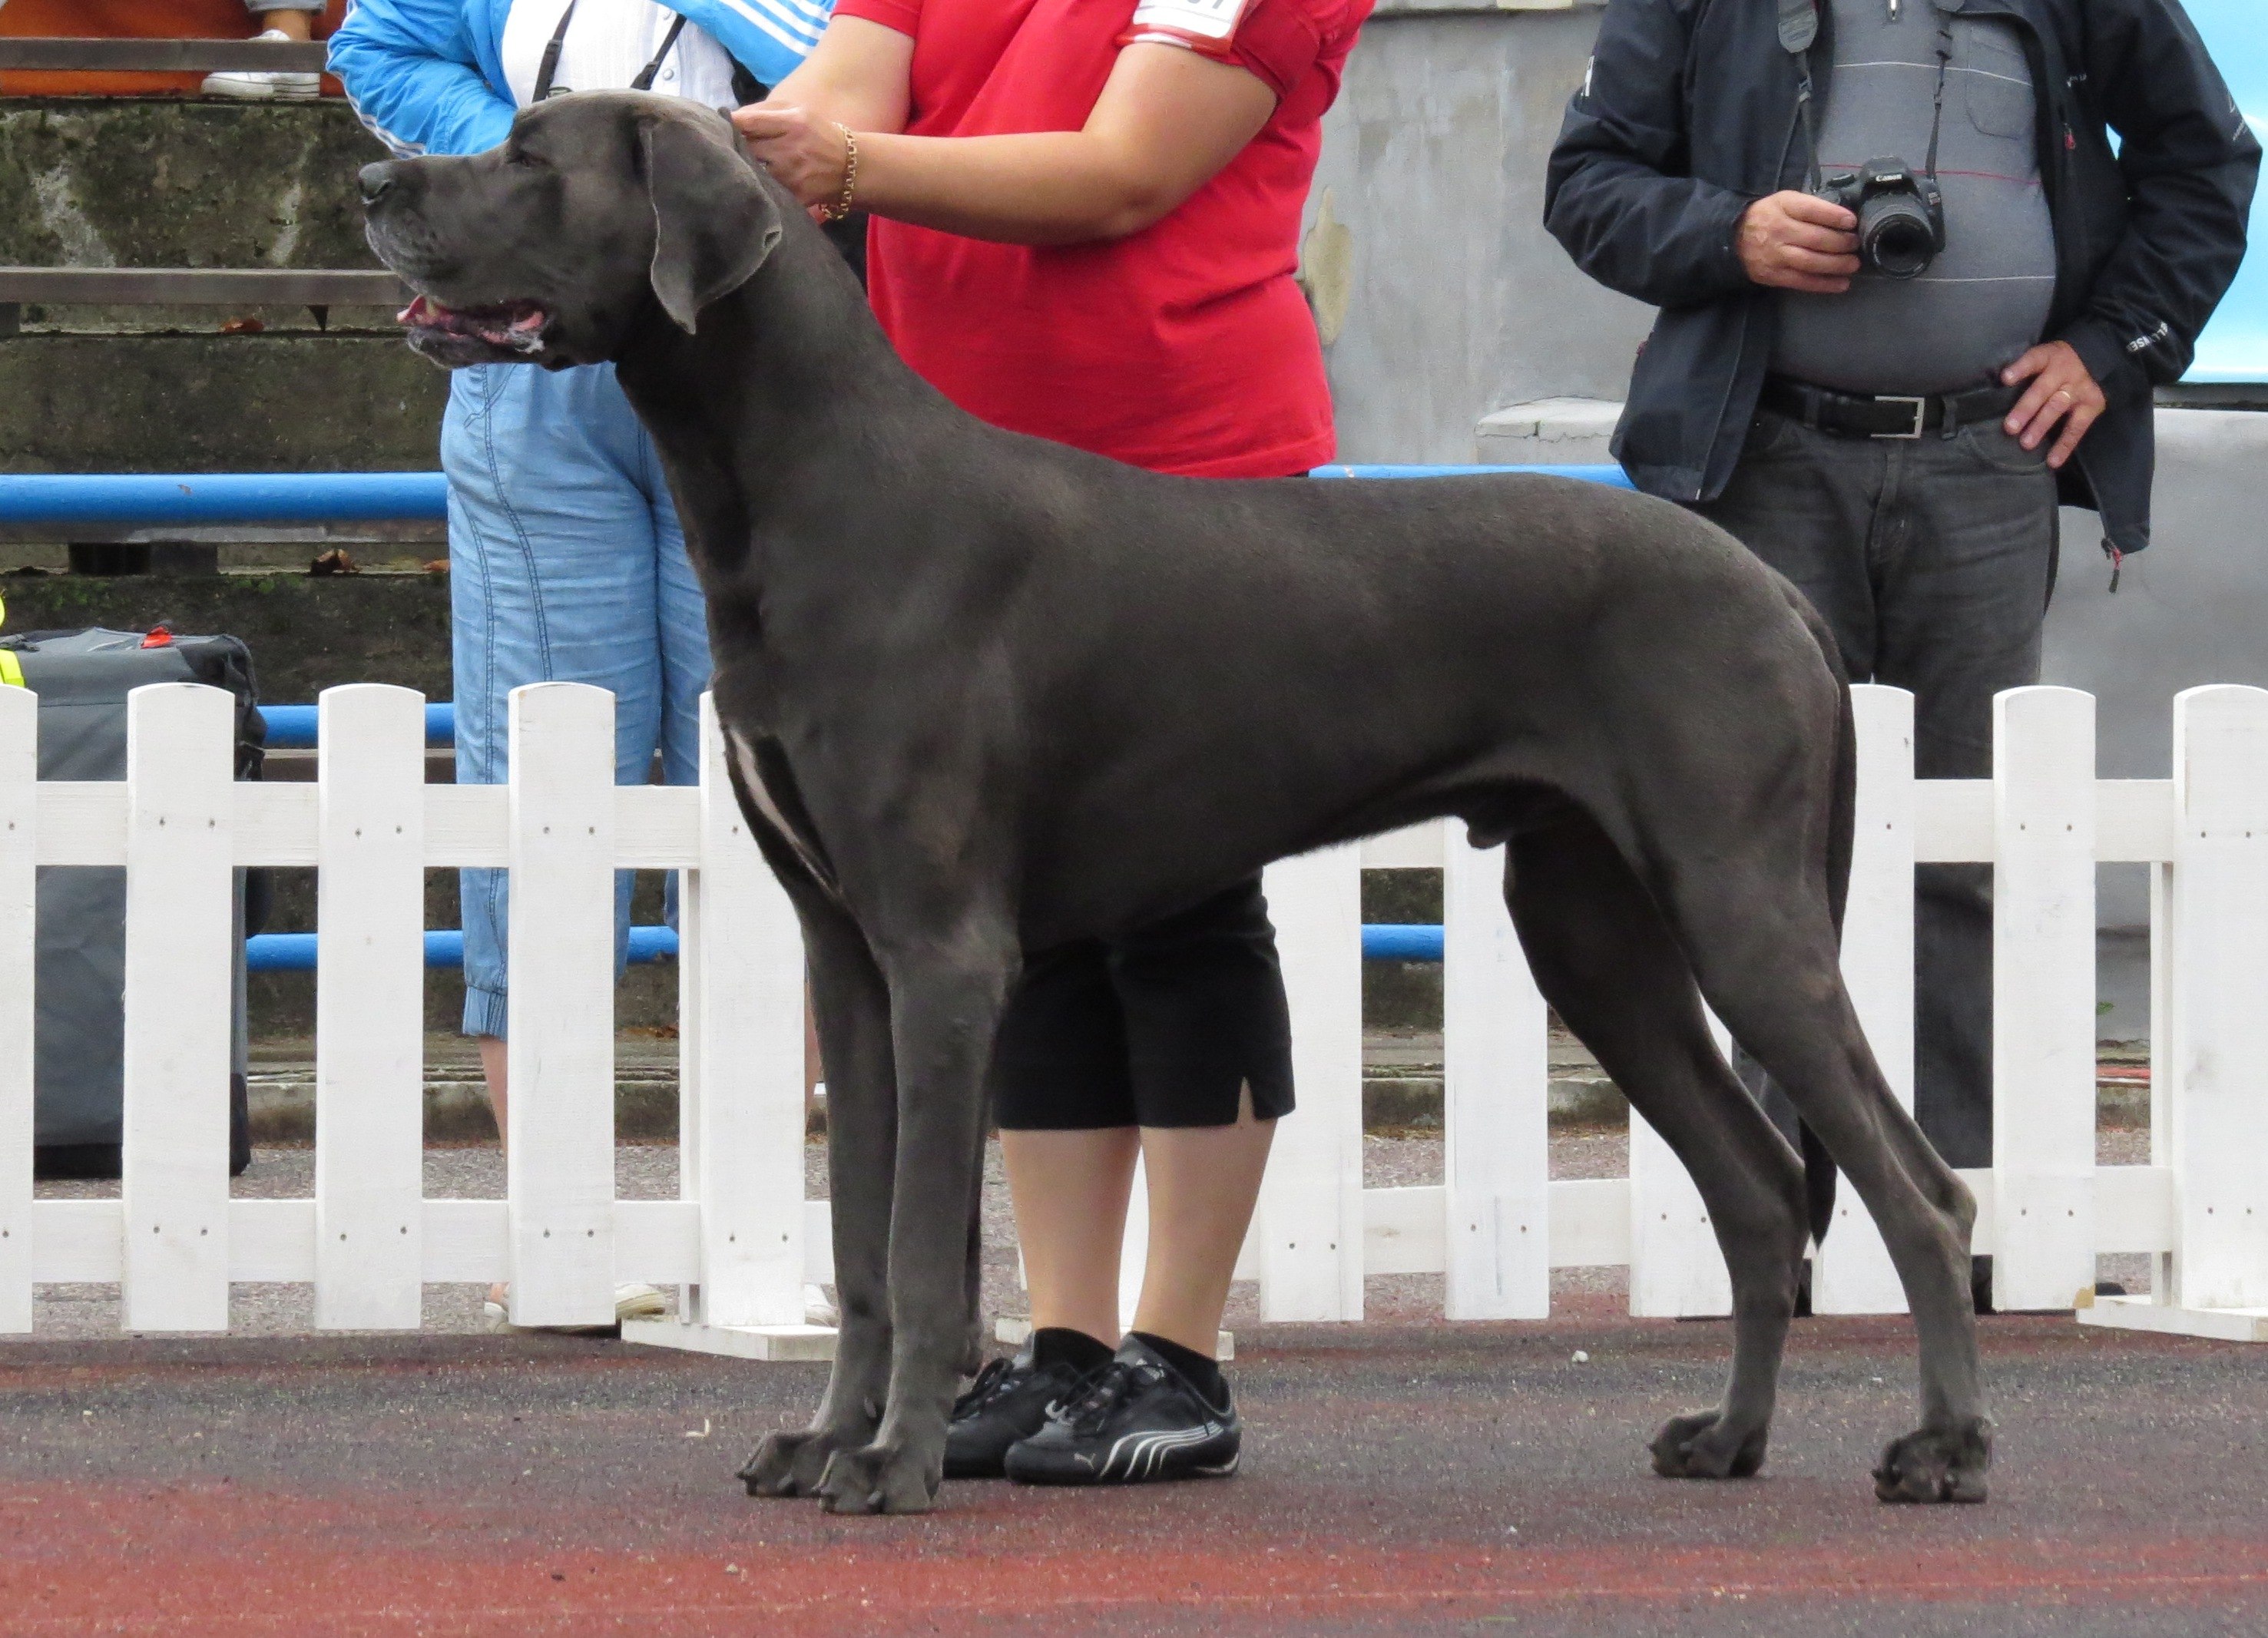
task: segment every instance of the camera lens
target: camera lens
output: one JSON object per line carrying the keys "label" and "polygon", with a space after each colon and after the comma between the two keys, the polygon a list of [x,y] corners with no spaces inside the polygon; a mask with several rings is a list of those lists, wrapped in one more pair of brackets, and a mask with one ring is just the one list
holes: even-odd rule
{"label": "camera lens", "polygon": [[1859,233],[1863,255],[1869,265],[1886,277],[1912,279],[1925,270],[1934,257],[1934,231],[1926,210],[1911,194],[1878,195],[1866,201],[1860,211]]}

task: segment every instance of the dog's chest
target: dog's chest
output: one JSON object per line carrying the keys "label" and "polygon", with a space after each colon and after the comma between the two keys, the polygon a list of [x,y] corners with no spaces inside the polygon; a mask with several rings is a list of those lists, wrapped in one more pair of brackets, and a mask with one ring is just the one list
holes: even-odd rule
{"label": "dog's chest", "polygon": [[834,869],[815,834],[792,775],[777,741],[753,738],[730,727],[725,731],[727,747],[742,785],[760,815],[784,841],[815,882],[831,897],[840,900],[842,895]]}

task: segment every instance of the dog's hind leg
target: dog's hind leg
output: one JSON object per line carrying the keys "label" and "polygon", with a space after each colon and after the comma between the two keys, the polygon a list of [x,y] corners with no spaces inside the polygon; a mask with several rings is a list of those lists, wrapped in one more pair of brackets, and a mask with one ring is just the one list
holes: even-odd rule
{"label": "dog's hind leg", "polygon": [[882,956],[892,998],[893,1048],[898,1077],[896,1136],[887,1257],[891,1360],[884,1414],[871,1443],[835,1452],[820,1480],[819,1491],[830,1511],[914,1513],[932,1505],[942,1479],[947,1416],[968,1342],[968,1219],[981,1173],[988,1070],[999,1017],[1020,970],[1020,949],[1008,919],[978,913],[948,933],[909,937]]}
{"label": "dog's hind leg", "polygon": [[1709,867],[1670,875],[1664,892],[1708,1001],[1737,1039],[1778,1081],[1864,1201],[1881,1231],[1909,1302],[1919,1337],[1922,1428],[1890,1444],[1874,1476],[1883,1501],[1983,1501],[1991,1451],[1990,1423],[1984,1412],[1970,1279],[1974,1201],[1892,1095],[1867,1045],[1841,978],[1834,919],[1821,873],[1797,866],[1804,850],[1793,837],[1774,837],[1768,830],[1705,852]]}
{"label": "dog's hind leg", "polygon": [[1655,906],[1610,841],[1587,816],[1575,812],[1512,839],[1506,898],[1542,993],[1684,1164],[1703,1196],[1732,1276],[1735,1351],[1727,1390],[1718,1408],[1671,1419],[1651,1443],[1654,1469],[1666,1477],[1741,1478],[1755,1473],[1764,1458],[1783,1347],[1795,1303],[1799,1270],[1807,1238],[1800,1163],[1722,1059],[1708,1031],[1689,965]]}
{"label": "dog's hind leg", "polygon": [[796,870],[781,872],[802,915],[813,1002],[827,1074],[832,1234],[840,1319],[834,1364],[823,1401],[808,1429],[767,1435],[739,1473],[751,1495],[815,1495],[828,1461],[838,1451],[865,1446],[879,1427],[887,1387],[892,1341],[887,1301],[887,1244],[897,1116],[888,991],[865,941],[849,917]]}

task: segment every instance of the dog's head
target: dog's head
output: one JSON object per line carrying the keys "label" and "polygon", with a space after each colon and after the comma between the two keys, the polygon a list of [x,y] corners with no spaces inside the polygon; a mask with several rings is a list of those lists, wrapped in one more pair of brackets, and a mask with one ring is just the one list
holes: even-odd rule
{"label": "dog's head", "polygon": [[368,239],[377,254],[416,292],[402,318],[414,349],[444,366],[522,361],[557,368],[614,359],[653,302],[689,334],[703,307],[742,285],[762,265],[782,233],[781,211],[722,114],[675,99],[628,92],[571,94],[520,112],[504,143],[477,156],[399,159],[370,165],[359,173]]}

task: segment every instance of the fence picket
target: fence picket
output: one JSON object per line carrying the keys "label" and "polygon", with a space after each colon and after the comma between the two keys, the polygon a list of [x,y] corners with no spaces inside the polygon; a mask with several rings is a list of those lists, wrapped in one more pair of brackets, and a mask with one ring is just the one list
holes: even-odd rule
{"label": "fence picket", "polygon": [[421,693],[380,684],[328,688],[319,700],[315,1246],[315,1326],[326,1329],[416,1329],[422,1321],[423,1216],[423,968],[425,702]]}
{"label": "fence picket", "polygon": [[2177,1184],[2174,1298],[2181,1307],[2268,1308],[2268,690],[2223,685],[2184,690],[2175,701],[2174,771],[2177,819],[2172,885],[2170,979],[2173,995],[2169,1150]]}
{"label": "fence picket", "polygon": [[2068,1309],[2091,1302],[2095,1282],[2095,703],[2091,694],[2042,686],[2004,692],[1995,699],[1993,1021],[1995,1214],[1993,1287],[1995,1304],[2005,1309]]}
{"label": "fence picket", "polygon": [[1350,845],[1275,863],[1266,872],[1265,889],[1275,926],[1290,1008],[1299,1109],[1278,1127],[1262,1192],[1262,1299],[1268,1320],[1358,1320],[1362,1317],[1365,1230],[1362,1202],[1360,850]]}
{"label": "fence picket", "polygon": [[130,1331],[225,1331],[228,1325],[229,1093],[235,920],[232,834],[235,700],[226,691],[195,684],[144,685],[129,694],[122,1094],[122,1323]]}
{"label": "fence picket", "polygon": [[509,805],[512,885],[508,960],[512,1003],[508,1050],[507,1191],[510,1206],[512,1320],[524,1326],[608,1323],[613,1319],[614,1064],[615,701],[605,690],[577,683],[546,683],[516,687],[510,696]]}
{"label": "fence picket", "polygon": [[1629,1311],[1633,1317],[1678,1318],[1727,1316],[1732,1311],[1729,1277],[1706,1209],[1687,1171],[1672,1149],[1632,1107],[1629,1128],[1629,1182],[1631,1223]]}
{"label": "fence picket", "polygon": [[1476,850],[1453,834],[1444,850],[1444,1127],[1446,1312],[1450,1319],[1543,1318],[1550,1313],[1550,1260],[1547,1012],[1515,935],[1504,898],[1506,852],[1502,847]]}
{"label": "fence picket", "polygon": [[712,1325],[798,1326],[804,1322],[804,953],[798,918],[747,830],[729,779],[726,746],[711,696],[702,702],[702,863],[689,881],[698,906],[691,981],[697,988],[694,1032],[699,1089],[693,1146],[684,1164],[702,1203],[701,1318]]}
{"label": "fence picket", "polygon": [[[1894,1095],[1910,1113],[1913,1105],[1915,786],[1913,746],[1913,696],[1904,689],[1863,684],[1852,690],[1859,759],[1851,881],[1842,940],[1842,966],[1852,1001],[1875,1057]],[[1905,1311],[1905,1297],[1879,1230],[1846,1177],[1839,1178],[1835,1216],[1827,1239],[1814,1250],[1814,1311],[1822,1313],[1894,1313]]]}
{"label": "fence picket", "polygon": [[37,803],[37,697],[21,687],[0,686],[0,1333],[27,1333],[33,1326],[34,1243],[32,1216],[34,1120],[35,828]]}

